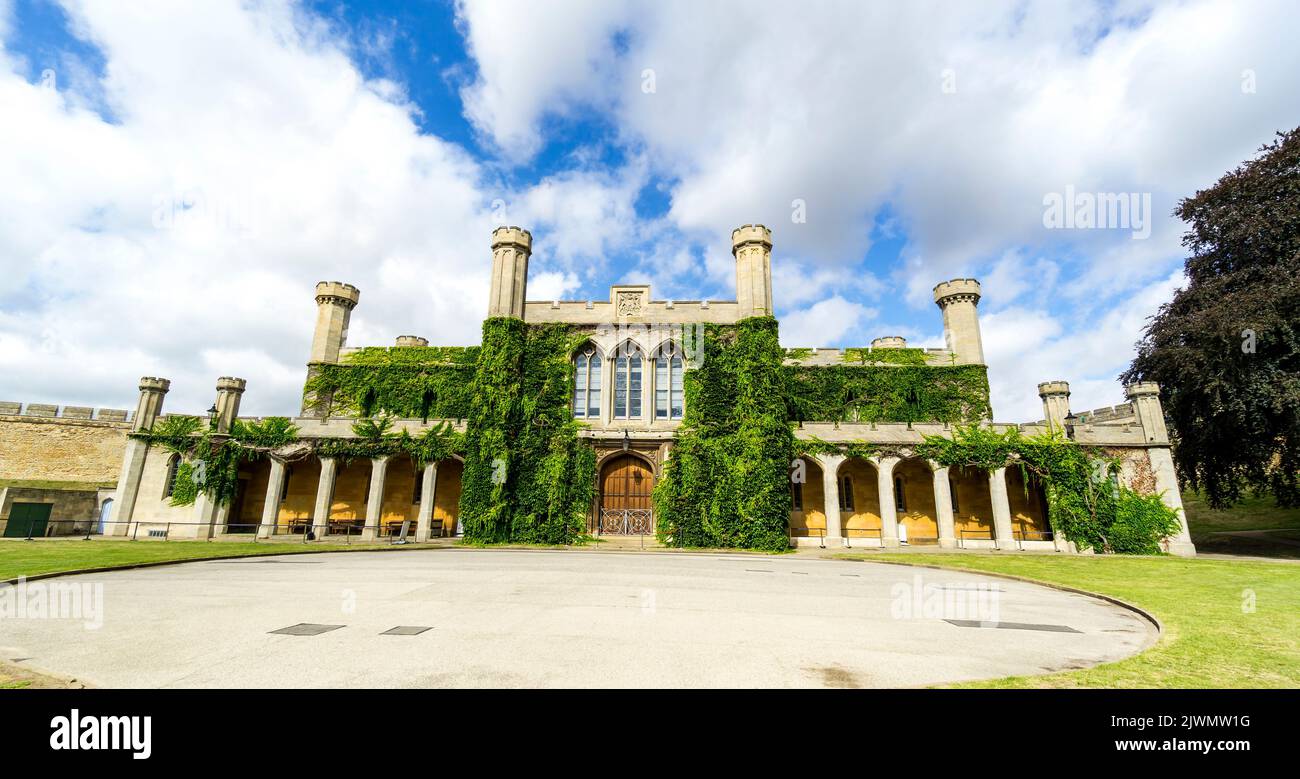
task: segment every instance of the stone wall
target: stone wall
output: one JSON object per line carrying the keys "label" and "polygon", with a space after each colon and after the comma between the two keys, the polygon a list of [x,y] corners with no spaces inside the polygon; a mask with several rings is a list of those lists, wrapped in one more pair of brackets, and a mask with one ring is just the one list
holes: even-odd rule
{"label": "stone wall", "polygon": [[29,404],[24,407],[14,402],[0,402],[0,485],[56,488],[111,486],[117,481],[129,428],[127,411]]}

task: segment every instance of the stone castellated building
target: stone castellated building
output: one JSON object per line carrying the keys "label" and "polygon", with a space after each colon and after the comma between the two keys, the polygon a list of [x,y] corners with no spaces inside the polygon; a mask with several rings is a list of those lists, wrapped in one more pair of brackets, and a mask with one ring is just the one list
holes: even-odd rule
{"label": "stone castellated building", "polygon": [[[232,533],[383,536],[406,523],[416,540],[457,533],[462,462],[453,456],[419,467],[407,456],[340,459],[309,445],[314,440],[354,438],[358,414],[342,412],[334,399],[305,393],[304,406],[295,418],[299,442],[240,468],[237,494],[221,506],[202,495],[191,505],[171,505],[181,464],[177,455],[126,434],[150,429],[162,418],[167,379],[145,377],[135,414],[66,408],[0,403],[0,520],[6,535],[101,532],[107,535],[208,537]],[[572,356],[572,415],[583,423],[580,435],[596,451],[597,491],[587,522],[591,533],[645,533],[655,525],[651,491],[673,449],[674,433],[685,418],[684,374],[694,368],[692,356],[701,328],[774,314],[771,274],[772,231],[762,225],[744,225],[731,233],[736,272],[736,301],[654,299],[650,285],[613,285],[607,300],[539,301],[526,298],[532,234],[518,227],[499,227],[491,236],[491,282],[487,316],[520,319],[526,324],[563,323],[587,334]],[[932,544],[947,548],[1041,549],[1073,552],[1070,544],[1052,535],[1042,491],[1013,467],[987,471],[941,467],[911,454],[925,435],[951,435],[950,421],[868,419],[856,411],[836,419],[800,419],[796,439],[878,445],[891,454],[864,458],[838,454],[805,455],[800,461],[806,477],[793,486],[789,527],[792,544],[862,547]],[[1141,492],[1160,493],[1169,506],[1182,508],[1156,385],[1138,384],[1127,387],[1129,402],[1112,408],[1072,412],[1065,380],[1040,383],[1044,419],[1027,423],[996,423],[985,410],[977,421],[998,431],[1016,427],[1028,436],[1054,429],[1120,459],[1124,483]],[[898,336],[876,338],[869,349],[812,348],[787,350],[786,366],[813,369],[847,365],[897,366],[901,355],[912,366],[985,366],[978,314],[981,286],[975,279],[953,279],[934,286],[934,302],[942,314],[946,348],[913,350]],[[362,294],[350,284],[327,280],[316,285],[317,319],[307,358],[309,375],[327,366],[345,365],[363,350],[348,344],[348,321]],[[244,380],[219,378],[210,421],[218,435],[229,431],[238,416]],[[464,418],[396,418],[391,429],[415,435],[440,424],[464,431]],[[1166,547],[1175,554],[1194,554],[1185,522]],[[393,347],[408,350],[433,349],[423,337],[404,334]]]}

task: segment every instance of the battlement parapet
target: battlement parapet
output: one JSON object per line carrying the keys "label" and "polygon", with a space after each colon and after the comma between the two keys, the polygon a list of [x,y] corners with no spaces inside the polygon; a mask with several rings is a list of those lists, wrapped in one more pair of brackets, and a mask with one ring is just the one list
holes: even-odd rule
{"label": "battlement parapet", "polygon": [[66,420],[71,422],[90,421],[114,423],[126,423],[130,417],[130,412],[120,409],[97,409],[92,407],[70,406],[60,406],[53,404],[31,403],[26,404],[12,401],[0,401],[0,419],[10,418]]}
{"label": "battlement parapet", "polygon": [[1103,407],[1093,410],[1078,412],[1074,414],[1080,424],[1110,424],[1127,423],[1132,424],[1136,423],[1136,413],[1132,402],[1108,407]]}
{"label": "battlement parapet", "polygon": [[742,247],[749,244],[759,244],[765,246],[769,251],[772,247],[772,231],[762,224],[746,224],[732,231],[732,248],[733,254]]}
{"label": "battlement parapet", "polygon": [[965,300],[977,303],[981,296],[981,287],[979,281],[973,278],[960,278],[939,283],[933,289],[934,302],[942,307],[949,303]]}
{"label": "battlement parapet", "polygon": [[516,226],[500,226],[492,231],[491,248],[495,250],[503,246],[513,246],[527,253],[531,253],[532,236],[530,231]]}

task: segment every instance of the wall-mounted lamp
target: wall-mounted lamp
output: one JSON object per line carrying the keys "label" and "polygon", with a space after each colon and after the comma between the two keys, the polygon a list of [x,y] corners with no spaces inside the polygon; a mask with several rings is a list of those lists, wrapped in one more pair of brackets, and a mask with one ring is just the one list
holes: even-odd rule
{"label": "wall-mounted lamp", "polygon": [[628,430],[624,429],[624,435],[622,445],[622,450],[625,452],[629,451],[630,447],[630,436]]}

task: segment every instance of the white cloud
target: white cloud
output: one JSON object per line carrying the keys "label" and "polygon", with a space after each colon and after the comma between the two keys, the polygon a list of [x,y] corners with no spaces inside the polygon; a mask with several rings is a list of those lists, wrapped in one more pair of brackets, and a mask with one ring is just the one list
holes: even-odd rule
{"label": "white cloud", "polygon": [[[733,267],[728,236],[737,224],[761,220],[773,228],[775,295],[787,344],[810,345],[873,335],[879,305],[890,323],[923,317],[936,328],[887,327],[924,341],[938,328],[929,289],[951,276],[983,274],[985,335],[999,419],[1038,417],[1037,381],[1070,378],[1078,407],[1121,401],[1113,376],[1125,367],[1144,318],[1176,287],[1179,226],[1169,215],[1177,199],[1207,185],[1295,120],[1293,99],[1300,91],[1300,53],[1286,2],[1026,3],[813,4],[624,0],[533,4],[461,1],[455,7],[478,71],[463,92],[467,117],[510,163],[526,162],[553,138],[546,133],[593,110],[610,123],[629,163],[608,171],[580,152],[536,186],[514,193],[494,179],[495,164],[418,130],[401,83],[366,79],[349,58],[355,47],[288,0],[184,7],[156,0],[128,4],[67,0],[72,24],[105,58],[102,80],[74,61],[58,62],[60,92],[29,83],[12,50],[12,3],[0,0],[0,180],[23,185],[0,187],[0,394],[14,400],[131,405],[140,374],[174,378],[169,409],[206,409],[216,373],[246,375],[250,413],[293,411],[313,320],[312,286],[320,279],[348,280],[363,289],[351,332],[352,345],[391,343],[396,334],[422,334],[435,343],[474,343],[485,308],[493,198],[506,199],[509,222],[532,228],[537,239],[531,297],[546,299],[614,281],[607,257],[629,250],[637,260],[629,275],[676,299],[730,296]],[[1071,184],[1080,191],[1150,191],[1158,219],[1145,242],[1118,231],[1052,231],[1042,227],[1042,197]],[[893,227],[910,236],[900,264],[862,272],[879,206],[888,203]],[[671,207],[664,218],[638,219],[636,196],[650,182],[671,182]],[[790,220],[796,197],[808,207],[806,224]],[[1257,93],[1240,89],[1247,68],[1257,77]],[[940,89],[946,67],[956,75],[956,92]]]}
{"label": "white cloud", "polygon": [[1041,401],[1037,395],[1037,383],[1050,380],[1066,380],[1071,383],[1071,410],[1080,411],[1124,402],[1122,390],[1115,378],[1126,368],[1146,322],[1185,280],[1180,270],[1117,301],[1111,309],[1095,315],[1083,311],[1075,317],[1062,310],[1011,307],[992,313],[980,314],[981,329],[990,382],[995,418],[1000,421],[1022,421],[1042,419]]}
{"label": "white cloud", "polygon": [[[783,327],[804,339],[814,300],[842,291],[846,302],[872,292],[838,288],[836,281],[861,267],[881,205],[909,238],[899,264],[881,277],[906,293],[891,300],[919,316],[931,311],[934,283],[957,275],[983,275],[995,353],[1000,315],[1040,347],[1008,351],[993,368],[996,408],[1015,415],[1038,416],[1034,384],[1046,378],[1073,378],[1078,402],[1117,402],[1120,390],[1113,378],[1128,361],[1138,329],[1126,307],[1152,289],[1163,293],[1182,253],[1178,240],[1183,227],[1170,215],[1178,199],[1207,186],[1295,121],[1294,96],[1300,93],[1300,48],[1289,44],[1298,24],[1286,0],[1092,3],[926,2],[908,4],[643,1],[616,4],[587,21],[585,5],[547,5],[546,12],[493,13],[490,27],[481,24],[481,3],[459,5],[476,52],[499,51],[527,39],[528,51],[513,52],[509,71],[482,66],[471,92],[496,108],[474,114],[483,127],[527,156],[547,118],[594,105],[615,119],[620,139],[652,162],[651,174],[674,182],[670,210],[661,228],[696,242],[711,242],[738,224],[761,220],[773,228],[778,296],[801,308],[783,319]],[[1080,192],[1150,193],[1153,213],[1151,237],[1134,241],[1129,230],[1050,230],[1043,227],[1043,197],[1069,186]],[[729,273],[725,254],[705,253],[709,279]],[[791,202],[798,197],[807,205],[807,223],[793,223]],[[562,67],[526,74],[528,64],[561,60]],[[654,70],[655,90],[643,90],[644,70]],[[1246,70],[1254,74],[1257,91],[1242,90]],[[531,35],[541,13],[549,36]],[[944,91],[945,70],[955,78],[955,91]]]}
{"label": "white cloud", "polygon": [[[676,227],[698,237],[721,234],[740,223],[759,220],[773,226],[783,255],[834,266],[857,263],[867,247],[871,214],[886,200],[894,202],[925,268],[912,277],[912,303],[923,304],[930,285],[1012,245],[1079,241],[1088,253],[1120,239],[1111,231],[1050,233],[1042,228],[1042,196],[1071,184],[1081,191],[1151,191],[1158,216],[1154,239],[1177,254],[1173,200],[1207,184],[1293,120],[1292,96],[1300,90],[1300,54],[1276,32],[1291,25],[1286,2],[1242,4],[1223,1],[1170,4],[914,3],[902,8],[866,4],[794,4],[748,0],[734,3],[647,2],[610,4],[597,15],[583,2],[530,11],[489,2],[459,4],[475,52],[505,52],[506,63],[480,60],[480,79],[469,89],[473,106],[488,100],[496,108],[472,113],[495,136],[532,135],[521,147],[536,148],[543,119],[595,104],[616,116],[624,139],[643,145],[659,170],[678,178],[670,215]],[[1258,73],[1259,92],[1243,95],[1240,75],[1247,66]],[[807,202],[807,224],[791,224],[792,199]],[[941,72],[954,72],[956,92],[942,92]],[[642,90],[644,70],[655,71],[654,93]],[[719,34],[742,19],[744,34]],[[627,25],[624,48],[610,42]],[[1147,267],[1147,281],[1165,268]]]}
{"label": "white cloud", "polygon": [[468,50],[478,64],[479,77],[461,91],[468,118],[510,158],[522,161],[536,152],[543,142],[538,122],[545,112],[564,115],[582,106],[602,101],[606,79],[598,66],[616,55],[612,35],[626,20],[631,5],[617,0],[570,0],[561,6],[546,3],[472,2],[457,0],[456,11],[466,34]]}
{"label": "white cloud", "polygon": [[837,295],[816,303],[804,309],[796,310],[782,317],[780,333],[782,345],[788,348],[836,346],[843,336],[858,327],[863,320],[875,317],[877,312],[861,304],[849,301]]}
{"label": "white cloud", "polygon": [[296,412],[314,316],[314,284],[321,279],[347,280],[363,290],[351,333],[352,345],[388,344],[398,334],[415,332],[437,343],[475,343],[486,304],[491,218],[481,170],[460,148],[419,132],[404,98],[391,85],[365,81],[345,54],[347,46],[288,3],[212,4],[197,9],[166,2],[86,3],[68,5],[76,29],[102,50],[107,65],[101,87],[114,122],[105,121],[74,94],[26,82],[6,49],[0,64],[0,180],[24,184],[0,188],[0,332],[3,396],[16,400],[132,406],[139,375],[161,375],[174,379],[168,409],[191,412],[208,408],[216,375],[234,374],[250,380],[243,408],[252,414]]}

